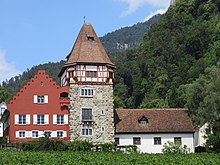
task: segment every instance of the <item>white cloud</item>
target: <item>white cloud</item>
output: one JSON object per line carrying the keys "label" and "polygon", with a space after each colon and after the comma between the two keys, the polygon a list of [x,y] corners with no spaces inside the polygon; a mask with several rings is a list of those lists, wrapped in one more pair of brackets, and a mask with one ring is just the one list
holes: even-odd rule
{"label": "white cloud", "polygon": [[144,5],[149,4],[147,5],[152,5],[158,7],[167,9],[168,8],[170,4],[170,0],[118,0],[121,2],[126,4],[127,5],[127,9],[126,10],[122,12],[121,17],[124,17],[130,14],[131,14],[137,10]]}
{"label": "white cloud", "polygon": [[163,14],[168,10],[166,9],[159,9],[155,11],[150,13],[144,20],[144,22],[148,20],[152,17],[157,14]]}
{"label": "white cloud", "polygon": [[14,66],[16,65],[12,63],[8,63],[5,58],[6,53],[4,51],[0,50],[0,84],[7,79],[9,79],[14,76],[18,75],[18,74],[22,72],[20,71]]}

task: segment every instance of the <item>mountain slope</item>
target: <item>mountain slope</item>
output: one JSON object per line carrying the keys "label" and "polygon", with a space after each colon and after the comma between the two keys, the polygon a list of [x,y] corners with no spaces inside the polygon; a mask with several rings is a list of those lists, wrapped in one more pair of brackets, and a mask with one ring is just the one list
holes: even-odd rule
{"label": "mountain slope", "polygon": [[150,29],[145,35],[141,44],[137,50],[129,51],[127,53],[117,57],[116,64],[117,68],[116,73],[115,96],[117,96],[118,105],[133,108],[140,107],[144,108],[159,107],[183,107],[187,104],[183,94],[185,92],[181,86],[188,83],[191,83],[202,74],[206,68],[215,65],[219,61],[220,55],[220,25],[219,0],[177,0],[169,9]]}
{"label": "mountain slope", "polygon": [[138,23],[132,26],[128,27],[124,27],[120,29],[113,32],[107,34],[102,37],[100,37],[100,39],[103,45],[107,51],[112,53],[114,52],[123,51],[129,49],[137,48],[139,45],[145,33],[150,29],[151,25],[158,21],[161,15],[159,14],[152,17],[152,18],[147,21],[142,23]]}

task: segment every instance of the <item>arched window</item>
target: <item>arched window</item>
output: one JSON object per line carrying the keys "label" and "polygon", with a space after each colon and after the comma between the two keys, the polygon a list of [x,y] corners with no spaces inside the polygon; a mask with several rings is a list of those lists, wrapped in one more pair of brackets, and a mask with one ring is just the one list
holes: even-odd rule
{"label": "arched window", "polygon": [[61,110],[68,110],[69,109],[68,106],[65,105],[61,107]]}
{"label": "arched window", "polygon": [[66,92],[62,92],[61,94],[60,92],[60,97],[65,98],[69,97],[68,96],[68,93]]}

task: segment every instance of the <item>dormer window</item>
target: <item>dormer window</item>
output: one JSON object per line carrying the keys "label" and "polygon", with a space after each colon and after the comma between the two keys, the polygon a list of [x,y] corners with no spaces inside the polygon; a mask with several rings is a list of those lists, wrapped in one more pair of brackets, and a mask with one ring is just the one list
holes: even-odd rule
{"label": "dormer window", "polygon": [[94,37],[88,36],[87,38],[89,42],[93,42],[94,41]]}
{"label": "dormer window", "polygon": [[138,120],[139,124],[146,125],[148,123],[148,119],[144,116],[142,117]]}

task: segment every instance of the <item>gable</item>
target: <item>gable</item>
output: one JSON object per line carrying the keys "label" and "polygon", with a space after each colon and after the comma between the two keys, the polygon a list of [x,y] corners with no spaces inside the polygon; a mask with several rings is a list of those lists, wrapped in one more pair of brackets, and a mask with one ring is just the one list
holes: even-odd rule
{"label": "gable", "polygon": [[14,104],[18,104],[27,103],[29,102],[34,103],[34,96],[47,96],[44,98],[47,98],[49,94],[54,93],[59,93],[60,86],[57,85],[53,79],[49,77],[50,76],[46,74],[44,70],[39,70],[37,74],[32,78],[28,82],[23,88],[21,88],[19,92],[18,91],[14,97],[10,100],[10,104],[8,104],[8,108],[10,111],[11,107],[10,106]]}

